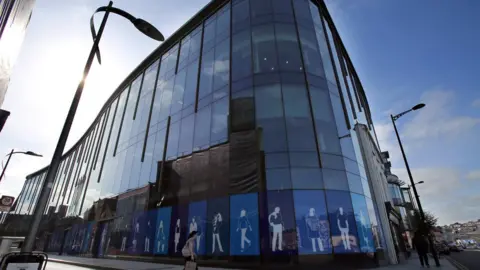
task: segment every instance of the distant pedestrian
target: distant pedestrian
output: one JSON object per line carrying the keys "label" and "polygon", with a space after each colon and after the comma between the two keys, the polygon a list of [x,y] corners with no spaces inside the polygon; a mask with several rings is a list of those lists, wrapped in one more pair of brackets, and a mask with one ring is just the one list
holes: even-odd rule
{"label": "distant pedestrian", "polygon": [[422,267],[426,266],[425,265],[429,268],[430,268],[428,259],[428,255],[429,245],[426,239],[426,238],[421,232],[417,231],[412,241],[414,246],[417,251],[420,261]]}

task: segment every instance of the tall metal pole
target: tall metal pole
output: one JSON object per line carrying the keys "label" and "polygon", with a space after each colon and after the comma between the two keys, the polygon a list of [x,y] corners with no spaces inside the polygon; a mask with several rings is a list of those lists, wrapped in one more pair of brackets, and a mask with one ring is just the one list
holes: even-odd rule
{"label": "tall metal pole", "polygon": [[13,155],[14,149],[12,149],[10,153],[7,155],[9,156],[5,165],[0,176],[0,181],[2,180],[5,173],[6,169],[8,165],[12,155]]}
{"label": "tall metal pole", "polygon": [[59,166],[66,143],[74,118],[84,87],[85,81],[87,77],[94,59],[99,43],[109,15],[109,10],[112,6],[114,2],[110,1],[110,2],[104,16],[97,35],[92,46],[90,53],[83,72],[83,76],[78,86],[66,119],[50,164],[49,167],[46,178],[42,186],[41,192],[34,211],[33,217],[33,221],[31,225],[31,229],[28,234],[22,247],[22,252],[32,252],[34,243],[42,218],[44,212],[48,202],[48,198],[52,188],[55,176]]}
{"label": "tall metal pole", "polygon": [[[400,138],[395,122],[395,119],[393,115],[391,115],[391,118],[397,138],[402,154],[405,164],[411,185],[417,203],[421,218],[423,228],[427,230],[427,226],[425,216],[416,187],[413,178],[406,156],[401,139]],[[430,234],[430,232],[426,232],[428,233],[428,238],[429,244],[431,248],[431,252],[435,261],[437,267],[441,266],[440,265],[439,259],[433,243],[433,240]]]}

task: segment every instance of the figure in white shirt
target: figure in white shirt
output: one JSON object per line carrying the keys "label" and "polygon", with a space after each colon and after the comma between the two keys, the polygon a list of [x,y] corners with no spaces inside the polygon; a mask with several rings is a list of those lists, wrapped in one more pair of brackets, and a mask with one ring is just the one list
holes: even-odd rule
{"label": "figure in white shirt", "polygon": [[340,231],[343,244],[345,250],[349,250],[351,249],[349,235],[349,227],[348,218],[346,214],[344,212],[342,207],[340,207],[337,214],[337,224]]}
{"label": "figure in white shirt", "polygon": [[[123,252],[124,252],[126,248],[127,236],[125,235],[124,237],[123,235],[121,247],[120,251]],[[125,231],[128,232],[128,225],[125,225]]]}
{"label": "figure in white shirt", "polygon": [[135,224],[134,232],[134,236],[132,242],[132,251],[135,252],[136,252],[137,240],[136,238],[138,233],[139,233],[139,225],[138,220]]}
{"label": "figure in white shirt", "polygon": [[274,252],[276,251],[277,241],[278,239],[278,250],[281,251],[283,250],[283,229],[284,229],[282,216],[280,212],[280,206],[279,208],[278,206],[274,208],[274,212],[271,213],[268,218],[269,223],[272,228],[273,233],[272,242],[272,251]]}

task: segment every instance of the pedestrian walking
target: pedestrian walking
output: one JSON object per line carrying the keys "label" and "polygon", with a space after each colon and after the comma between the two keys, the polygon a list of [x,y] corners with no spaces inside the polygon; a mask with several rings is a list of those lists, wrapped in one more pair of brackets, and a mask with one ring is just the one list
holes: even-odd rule
{"label": "pedestrian walking", "polygon": [[430,268],[428,259],[428,255],[429,245],[425,236],[419,231],[417,231],[414,236],[413,241],[412,241],[414,246],[417,251],[422,268],[426,265],[429,269]]}
{"label": "pedestrian walking", "polygon": [[196,242],[197,235],[197,231],[192,231],[189,235],[184,247],[182,249],[182,254],[185,260],[185,270],[198,270],[198,268],[196,262],[195,246]]}

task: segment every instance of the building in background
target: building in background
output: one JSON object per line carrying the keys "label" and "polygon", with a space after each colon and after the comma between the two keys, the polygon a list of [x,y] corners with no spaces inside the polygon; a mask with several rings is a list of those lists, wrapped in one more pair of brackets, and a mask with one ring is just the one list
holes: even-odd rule
{"label": "building in background", "polygon": [[[32,13],[35,2],[35,0],[2,0],[0,3],[0,107],[1,109],[7,91],[13,66],[19,53],[24,38],[26,27],[28,26]],[[0,109],[0,131],[1,131],[10,113],[6,110]]]}
{"label": "building in background", "polygon": [[[370,267],[377,265],[377,260],[396,262],[388,218],[384,219],[388,198],[383,163],[379,160],[376,174],[365,172],[366,159],[381,158],[366,96],[352,63],[323,2],[306,0],[213,0],[140,64],[121,84],[107,101],[92,124],[79,141],[65,153],[55,179],[41,234],[41,246],[50,252],[62,251],[67,254],[106,257],[119,255],[179,257],[189,231],[198,230],[197,252],[203,261],[269,265],[282,264],[327,264]],[[11,218],[32,215],[48,167],[28,175]],[[376,151],[361,151],[360,138],[367,136]],[[385,182],[385,189],[375,191],[376,203],[371,190],[381,181]]]}

